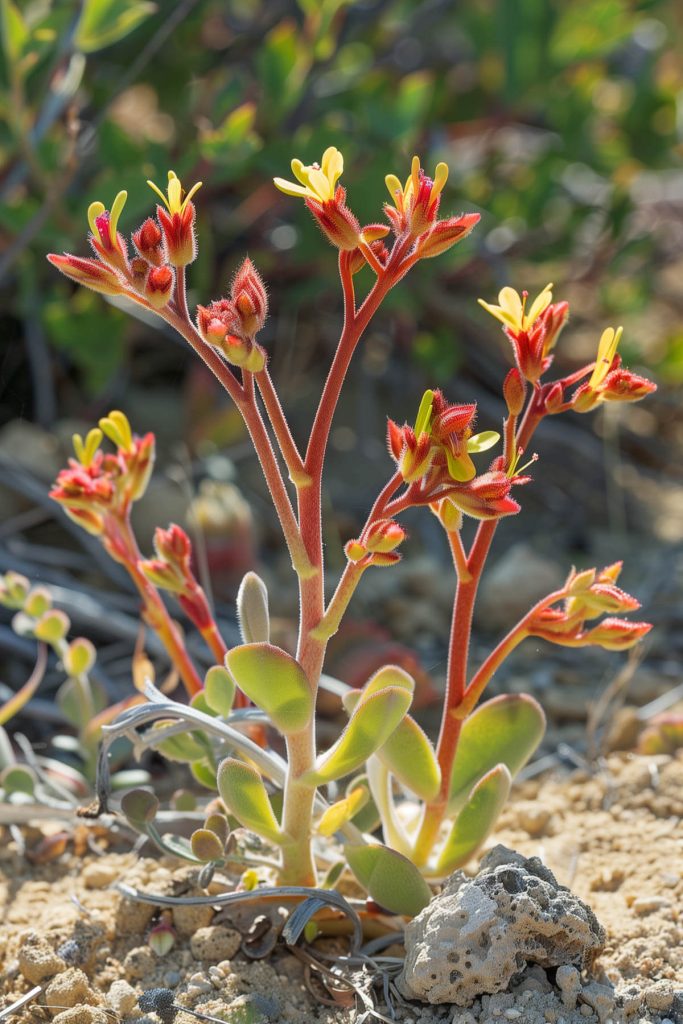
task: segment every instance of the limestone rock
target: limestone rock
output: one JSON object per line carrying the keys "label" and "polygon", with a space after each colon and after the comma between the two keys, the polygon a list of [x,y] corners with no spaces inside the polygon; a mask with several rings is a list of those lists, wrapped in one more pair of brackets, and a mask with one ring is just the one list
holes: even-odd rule
{"label": "limestone rock", "polygon": [[98,997],[91,988],[86,974],[78,968],[68,968],[50,982],[45,991],[45,1003],[55,1016],[61,1011],[67,1008],[77,1007],[82,1004],[97,1005]]}
{"label": "limestone rock", "polygon": [[190,938],[190,948],[195,959],[211,961],[215,963],[225,960],[231,960],[240,949],[242,938],[241,934],[236,930],[218,925],[213,925],[198,929],[196,933]]}
{"label": "limestone rock", "polygon": [[403,995],[431,1003],[453,1003],[459,1006],[469,1006],[478,995],[500,992],[531,962],[548,969],[569,964],[581,969],[587,966],[604,944],[605,933],[590,908],[567,888],[558,884],[552,872],[537,858],[527,858],[498,845],[483,860],[480,873],[472,880],[461,872],[453,873],[443,889],[407,927],[405,935],[406,959],[398,984]]}

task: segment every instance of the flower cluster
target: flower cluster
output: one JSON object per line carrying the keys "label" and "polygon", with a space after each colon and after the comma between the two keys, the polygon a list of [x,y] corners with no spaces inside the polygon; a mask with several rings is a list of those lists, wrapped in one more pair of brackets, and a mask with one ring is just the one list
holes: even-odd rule
{"label": "flower cluster", "polygon": [[178,268],[183,268],[193,261],[196,255],[196,241],[194,227],[195,209],[191,199],[202,183],[196,183],[185,195],[180,181],[174,171],[169,171],[166,195],[152,181],[147,182],[164,204],[156,206],[157,219],[147,218],[131,237],[134,254],[130,256],[127,241],[117,228],[127,197],[127,192],[120,190],[108,211],[102,202],[93,202],[88,209],[89,240],[96,258],[85,258],[67,254],[47,256],[50,262],[69,278],[80,284],[106,295],[124,295],[141,304],[158,311],[163,309],[172,301]]}
{"label": "flower cluster", "polygon": [[190,539],[183,529],[176,524],[171,524],[168,529],[156,528],[154,538],[155,559],[139,560],[138,566],[147,579],[155,585],[174,594],[190,620],[200,631],[206,629],[210,624],[212,619],[205,593],[198,583],[191,568],[192,554],[192,545]]}
{"label": "flower cluster", "polygon": [[[59,473],[50,496],[62,505],[69,516],[90,533],[112,540],[111,523],[127,517],[131,505],[145,493],[152,472],[155,455],[155,438],[150,432],[140,438],[133,434],[129,422],[122,412],[114,411],[100,421],[100,426],[91,430],[85,439],[75,433],[73,441],[76,458],[69,459],[69,465]],[[104,453],[99,446],[105,434],[116,446],[116,453]]]}
{"label": "flower cluster", "polygon": [[[592,569],[578,573],[573,570],[565,584],[562,608],[546,607],[530,618],[527,628],[527,633],[564,646],[579,647],[594,645],[616,651],[628,649],[640,641],[652,628],[650,623],[626,620],[617,616],[629,613],[640,609],[640,603],[616,585],[622,566],[622,562],[617,562],[600,571]],[[601,616],[606,615],[597,625],[587,627],[587,623]]]}
{"label": "flower cluster", "polygon": [[204,341],[221,351],[229,362],[251,372],[259,372],[266,366],[266,352],[254,339],[264,325],[267,315],[268,306],[266,289],[258,272],[250,259],[246,257],[232,283],[229,299],[225,298],[212,302],[206,307],[199,305],[197,309],[197,327]]}

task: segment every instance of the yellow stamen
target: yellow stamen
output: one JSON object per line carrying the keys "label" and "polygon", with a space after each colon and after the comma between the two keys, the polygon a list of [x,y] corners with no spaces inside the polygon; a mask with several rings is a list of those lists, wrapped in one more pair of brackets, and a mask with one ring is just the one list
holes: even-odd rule
{"label": "yellow stamen", "polygon": [[177,176],[173,170],[168,170],[168,177],[167,194],[165,195],[154,182],[148,179],[147,184],[158,196],[167,208],[171,215],[178,214],[182,214],[194,195],[202,185],[202,182],[195,183],[183,199],[183,191],[181,183]]}
{"label": "yellow stamen", "polygon": [[75,453],[78,461],[87,469],[92,463],[95,454],[99,446],[103,436],[102,431],[98,428],[92,428],[88,433],[84,442],[79,433],[73,434],[72,439]]}

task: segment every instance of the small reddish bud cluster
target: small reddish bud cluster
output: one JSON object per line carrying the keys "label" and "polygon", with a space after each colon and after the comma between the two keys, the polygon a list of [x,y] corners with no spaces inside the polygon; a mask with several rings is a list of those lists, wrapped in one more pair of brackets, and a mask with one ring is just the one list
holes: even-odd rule
{"label": "small reddish bud cluster", "polygon": [[176,524],[171,524],[168,529],[157,528],[153,540],[156,558],[138,561],[138,567],[149,581],[160,588],[175,594],[181,606],[195,626],[201,630],[205,629],[213,622],[205,593],[198,583],[191,568],[192,546],[190,539],[184,530]]}
{"label": "small reddish bud cluster", "polygon": [[266,352],[254,339],[265,323],[268,310],[267,293],[261,277],[250,259],[246,258],[237,272],[231,286],[230,297],[214,301],[206,307],[197,306],[197,327],[203,339],[221,352],[229,362],[253,373],[260,372],[266,365]]}
{"label": "small reddish bud cluster", "polygon": [[362,562],[364,568],[371,565],[378,566],[389,566],[397,563],[401,557],[395,549],[406,539],[406,532],[397,522],[387,519],[381,519],[373,522],[358,540],[349,540],[345,546],[345,553],[350,561],[356,563]]}
{"label": "small reddish bud cluster", "polygon": [[[638,610],[641,604],[633,597],[615,585],[620,573],[622,562],[617,562],[598,573],[594,568],[580,573],[572,572],[564,587],[565,600],[562,608],[549,607],[544,609],[531,619],[527,627],[527,633],[564,646],[577,647],[593,645],[600,646],[608,650],[625,650],[639,642],[652,628],[650,623],[630,621],[616,616]],[[603,615],[607,616],[596,625],[587,628],[586,623]]]}

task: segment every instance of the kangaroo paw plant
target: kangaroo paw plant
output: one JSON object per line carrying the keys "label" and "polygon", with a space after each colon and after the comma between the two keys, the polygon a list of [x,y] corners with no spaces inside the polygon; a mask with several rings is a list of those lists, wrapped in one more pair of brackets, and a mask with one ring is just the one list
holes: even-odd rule
{"label": "kangaroo paw plant", "polygon": [[[290,653],[271,643],[267,591],[258,576],[247,574],[237,598],[243,644],[228,650],[191,568],[191,542],[178,526],[157,530],[154,558],[142,558],[130,525],[130,507],[142,497],[152,466],[155,442],[149,433],[137,438],[122,412],[113,412],[75,446],[75,457],[58,479],[52,496],[128,570],[140,594],[143,619],[160,637],[190,696],[190,706],[170,700],[148,682],[145,703],[127,708],[106,732],[99,766],[105,776],[108,748],[118,729],[174,759],[189,762],[196,779],[219,793],[191,842],[160,836],[154,823],[157,801],[143,790],[129,793],[122,806],[130,821],[164,847],[199,863],[221,864],[231,857],[230,827],[236,822],[263,842],[243,848],[276,865],[281,885],[332,884],[346,864],[376,902],[395,913],[416,914],[431,896],[426,879],[439,879],[469,860],[489,834],[510,790],[512,779],[537,748],[544,730],[544,711],[529,695],[510,695],[479,702],[496,669],[522,640],[533,635],[561,645],[626,649],[638,642],[651,626],[622,618],[639,604],[616,585],[621,564],[569,574],[564,586],[544,598],[506,635],[474,672],[468,665],[468,648],[476,593],[498,522],[521,511],[515,495],[531,479],[520,464],[543,417],[590,411],[605,402],[640,400],[655,389],[651,382],[624,368],[617,350],[622,328],[604,330],[594,361],[565,377],[549,379],[555,346],[569,315],[567,302],[554,302],[550,284],[533,301],[505,286],[496,303],[479,302],[501,324],[516,362],[501,385],[507,413],[500,434],[491,429],[475,432],[476,403],[453,404],[437,389],[423,394],[412,424],[388,422],[389,473],[358,536],[346,544],[347,564],[331,597],[326,599],[321,498],[328,436],[352,356],[381,303],[419,261],[441,255],[471,234],[479,215],[439,216],[448,167],[441,162],[429,178],[415,156],[406,182],[389,174],[385,222],[361,226],[340,183],[343,155],[331,146],[317,165],[292,160],[293,181],[275,178],[279,191],[302,200],[336,250],[344,311],[343,326],[305,448],[295,440],[268,369],[268,354],[258,339],[268,312],[266,289],[252,261],[244,259],[226,296],[188,310],[185,271],[197,254],[194,199],[201,182],[186,191],[171,170],[165,192],[149,181],[160,202],[129,240],[118,229],[127,194],[120,191],[109,208],[94,202],[88,212],[92,256],[52,255],[48,258],[67,277],[105,295],[123,297],[161,318],[182,336],[225,388],[241,414],[258,457],[299,585],[298,648]],[[434,744],[410,714],[415,682],[401,667],[389,664],[342,698],[349,721],[329,749],[318,749],[315,709],[327,648],[366,570],[395,566],[406,538],[400,515],[417,505],[434,515],[445,532],[454,565],[454,600],[441,728]],[[199,674],[159,591],[171,593],[211,650],[216,666]],[[465,518],[478,521],[473,541],[462,540]],[[106,436],[116,449],[106,454],[99,446]]]}

